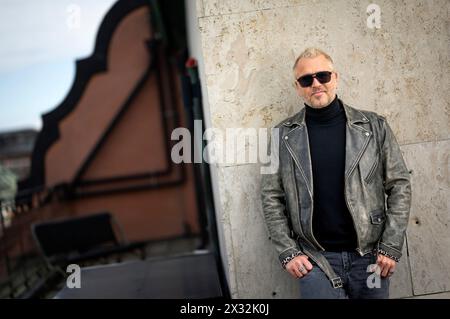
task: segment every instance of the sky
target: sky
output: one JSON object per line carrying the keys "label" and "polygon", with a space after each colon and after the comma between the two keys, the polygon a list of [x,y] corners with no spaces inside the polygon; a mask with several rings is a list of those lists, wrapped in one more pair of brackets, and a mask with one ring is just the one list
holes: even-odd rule
{"label": "sky", "polygon": [[29,128],[40,129],[42,125],[41,115],[55,108],[64,99],[72,85],[75,74],[75,61],[90,56],[94,48],[97,31],[104,16],[117,0],[0,0],[0,132]]}

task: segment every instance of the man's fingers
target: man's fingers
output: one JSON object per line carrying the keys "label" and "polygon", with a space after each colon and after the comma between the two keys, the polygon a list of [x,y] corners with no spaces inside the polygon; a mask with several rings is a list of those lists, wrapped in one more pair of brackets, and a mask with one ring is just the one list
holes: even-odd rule
{"label": "man's fingers", "polygon": [[304,265],[300,265],[299,267],[299,271],[304,275],[305,275],[309,272],[308,271]]}
{"label": "man's fingers", "polygon": [[305,268],[309,271],[311,271],[313,268],[313,266],[307,259],[304,263]]}
{"label": "man's fingers", "polygon": [[295,277],[296,278],[301,278],[305,275],[306,275],[308,271],[303,266],[303,271],[299,270],[301,269],[301,266],[296,265],[298,264],[292,264],[294,265],[290,265],[289,269],[289,273]]}
{"label": "man's fingers", "polygon": [[391,262],[389,266],[388,272],[387,276],[390,276],[394,274],[396,267],[396,262]]}
{"label": "man's fingers", "polygon": [[393,263],[395,264],[391,267],[390,272],[393,273],[395,272],[396,268],[396,263]]}
{"label": "man's fingers", "polygon": [[308,261],[309,257],[307,255],[303,255],[300,257],[300,261],[307,271],[308,273],[311,269],[312,271],[313,266],[309,260]]}
{"label": "man's fingers", "polygon": [[375,263],[380,264],[383,258],[383,255],[378,255],[377,258],[377,262]]}
{"label": "man's fingers", "polygon": [[390,269],[389,265],[384,265],[382,269],[381,276],[383,277],[387,277],[388,273],[389,273],[389,269]]}
{"label": "man's fingers", "polygon": [[385,277],[387,273],[385,260],[384,256],[380,255],[379,255],[377,259],[377,265],[379,266],[380,270],[380,276]]}
{"label": "man's fingers", "polygon": [[291,265],[290,264],[289,271],[295,278],[301,278],[303,276],[299,270],[298,269],[295,263]]}
{"label": "man's fingers", "polygon": [[383,277],[386,277],[392,275],[395,270],[396,264],[396,262],[387,257],[380,255],[379,255],[377,259],[377,263],[381,270],[380,273],[381,271],[380,275]]}
{"label": "man's fingers", "polygon": [[298,268],[294,268],[295,277],[298,278],[302,278],[303,276],[303,275],[299,270]]}
{"label": "man's fingers", "polygon": [[301,278],[308,274],[308,273],[311,269],[312,271],[313,265],[308,261],[309,257],[305,255],[301,255],[296,257],[291,261],[290,261],[286,267],[290,274],[296,278]]}

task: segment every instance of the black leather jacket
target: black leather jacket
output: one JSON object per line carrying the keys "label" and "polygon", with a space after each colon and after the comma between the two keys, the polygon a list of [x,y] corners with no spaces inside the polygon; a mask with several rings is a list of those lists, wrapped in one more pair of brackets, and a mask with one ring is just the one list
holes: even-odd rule
{"label": "black leather jacket", "polygon": [[[357,235],[357,251],[361,256],[376,250],[396,260],[400,258],[409,217],[411,197],[411,189],[409,173],[394,135],[385,118],[372,112],[355,109],[343,103],[347,119],[346,139],[345,186],[345,200],[352,217]],[[305,122],[305,109],[303,108],[300,112],[278,124],[275,128],[279,135],[272,139],[272,151],[279,162],[278,168],[269,174],[262,174],[262,200],[264,216],[270,237],[279,255],[280,262],[292,259],[294,256],[305,253],[315,261],[323,249],[314,236],[312,229],[313,205],[313,182],[307,128]],[[322,268],[328,268],[319,260],[318,265]]]}

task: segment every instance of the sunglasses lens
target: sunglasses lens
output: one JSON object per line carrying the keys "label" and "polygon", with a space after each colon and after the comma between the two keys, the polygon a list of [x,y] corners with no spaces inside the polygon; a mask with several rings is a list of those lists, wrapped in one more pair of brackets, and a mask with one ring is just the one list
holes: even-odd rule
{"label": "sunglasses lens", "polygon": [[300,77],[298,80],[298,81],[302,88],[303,87],[310,87],[313,82],[313,76],[311,75],[305,75],[307,76]]}
{"label": "sunglasses lens", "polygon": [[301,87],[308,87],[312,85],[314,77],[315,78],[322,84],[330,82],[332,72],[327,71],[323,71],[315,74],[302,76],[303,77],[298,78],[298,81]]}
{"label": "sunglasses lens", "polygon": [[331,72],[318,72],[316,75],[317,80],[322,84],[330,82],[331,78]]}

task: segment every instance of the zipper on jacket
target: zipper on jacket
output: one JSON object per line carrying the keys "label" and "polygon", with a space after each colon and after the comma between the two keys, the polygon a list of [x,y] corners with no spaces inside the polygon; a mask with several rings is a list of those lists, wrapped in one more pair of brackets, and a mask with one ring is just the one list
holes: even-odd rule
{"label": "zipper on jacket", "polygon": [[[302,228],[301,221],[301,217],[299,203],[298,195],[297,191],[298,192],[295,182],[295,174],[294,165],[292,161],[292,169],[293,175],[292,173],[293,184],[295,188],[294,191],[294,192],[296,203],[297,208],[298,206],[299,224],[299,229],[304,238],[305,236]],[[310,244],[311,244],[309,241],[307,242]],[[299,234],[298,235],[299,237]]]}
{"label": "zipper on jacket", "polygon": [[[354,227],[357,237],[357,243],[358,245],[357,250],[361,255],[361,249],[360,238],[357,227],[356,228],[355,220],[354,216],[347,199],[346,191],[344,188],[344,193],[346,205],[351,215]],[[345,189],[346,187],[346,182],[345,184]]]}
{"label": "zipper on jacket", "polygon": [[314,205],[314,201],[315,200],[311,199],[311,221],[310,226],[311,234],[313,238],[322,251],[326,251],[325,250],[319,243],[315,237],[313,233],[313,226],[312,228],[313,222],[313,217]]}
{"label": "zipper on jacket", "polygon": [[[344,194],[346,205],[351,215],[353,223],[357,237],[357,242],[358,246],[356,250],[361,254],[362,250],[361,249],[360,236],[358,232],[358,228],[356,226],[354,214],[348,202],[346,191],[347,185],[347,181],[353,171],[361,158],[363,154],[361,151],[354,165],[350,168],[349,175],[345,177],[344,186]],[[363,146],[365,147],[367,143],[368,142]]]}
{"label": "zipper on jacket", "polygon": [[[322,251],[326,251],[325,250],[315,237],[313,233],[313,223],[314,205],[314,198],[312,193],[311,195],[311,220],[310,227],[311,235],[318,246]],[[311,165],[310,168],[310,174],[312,181],[312,182],[314,186],[313,180],[313,176],[312,167]],[[308,141],[309,140],[309,136],[308,131],[306,125],[305,126],[305,132],[307,136]],[[312,165],[312,162],[311,157],[309,152],[309,161],[311,164]],[[313,188],[312,191],[313,193]]]}
{"label": "zipper on jacket", "polygon": [[374,164],[372,166],[365,180],[368,185],[372,180],[375,175],[375,172],[378,166],[379,162],[379,155],[377,154],[376,160]]}
{"label": "zipper on jacket", "polygon": [[[325,249],[319,244],[317,240],[314,236],[312,227],[313,209],[313,205],[314,203],[312,194],[309,192],[311,199],[311,221],[310,226],[311,234],[315,242],[319,248],[323,251],[325,251]],[[292,157],[299,169],[306,183],[306,178],[303,173],[298,162],[297,162],[295,157],[294,157],[291,149],[288,143],[286,141],[285,143],[287,148]],[[294,178],[295,193],[296,197],[299,214],[299,225],[301,230],[301,220],[299,203],[297,193],[297,187],[295,181],[295,170],[293,170]],[[305,238],[308,242],[310,244],[314,247],[316,245],[314,245],[304,236]]]}
{"label": "zipper on jacket", "polygon": [[[295,170],[292,170],[293,174],[292,178],[293,180],[293,184],[295,188],[294,190],[296,202],[297,207],[299,207],[298,209],[299,219],[299,228],[302,232],[302,234],[306,242],[313,247],[314,247],[314,245],[304,234],[301,223],[301,215],[300,210],[301,210],[299,206],[298,193],[297,184],[296,186],[295,180],[294,173],[295,175]],[[293,165],[292,163],[292,168],[294,168]],[[322,248],[319,243],[320,248]]]}

